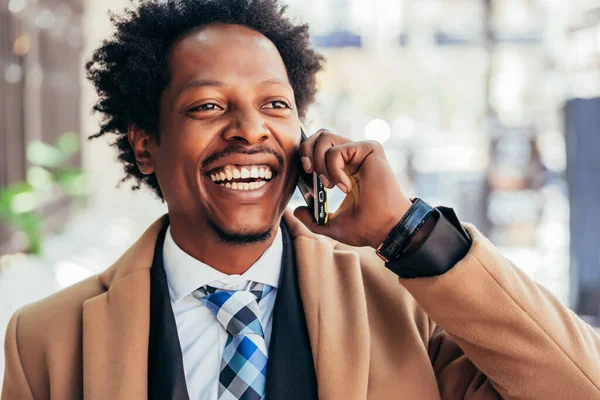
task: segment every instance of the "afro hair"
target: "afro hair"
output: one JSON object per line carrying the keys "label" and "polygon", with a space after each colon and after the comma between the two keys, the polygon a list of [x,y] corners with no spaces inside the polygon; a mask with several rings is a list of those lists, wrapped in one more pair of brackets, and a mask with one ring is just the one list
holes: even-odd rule
{"label": "afro hair", "polygon": [[99,98],[93,109],[102,115],[99,132],[91,136],[90,139],[100,137],[108,133],[116,135],[114,146],[118,151],[118,158],[123,163],[126,174],[122,181],[132,179],[136,181],[134,189],[145,183],[162,199],[162,194],[155,174],[145,175],[138,169],[127,135],[129,126],[133,124],[154,136],[160,142],[159,119],[160,99],[170,80],[168,54],[174,43],[185,34],[212,23],[238,24],[259,32],[273,42],[282,57],[293,90],[300,117],[304,116],[316,93],[316,75],[322,67],[323,57],[312,48],[309,37],[308,26],[296,24],[285,15],[286,7],[273,0],[142,0],[134,3],[120,15],[110,14],[111,21],[116,29],[115,34],[100,45],[86,65],[87,78],[94,84]]}

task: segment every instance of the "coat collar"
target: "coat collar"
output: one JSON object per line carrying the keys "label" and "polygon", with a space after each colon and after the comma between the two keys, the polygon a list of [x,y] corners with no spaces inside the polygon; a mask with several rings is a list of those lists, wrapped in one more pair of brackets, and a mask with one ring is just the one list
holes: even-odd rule
{"label": "coat collar", "polygon": [[[319,399],[363,399],[367,397],[367,390],[370,340],[360,261],[357,253],[337,250],[330,239],[312,233],[287,210],[284,215],[295,250],[300,292],[308,329],[318,385]],[[150,273],[156,241],[160,231],[168,222],[168,216],[163,216],[149,227],[136,243],[114,264],[98,277],[106,292],[85,302],[83,308],[83,343],[84,395],[86,399],[147,399],[148,340],[150,313]]]}

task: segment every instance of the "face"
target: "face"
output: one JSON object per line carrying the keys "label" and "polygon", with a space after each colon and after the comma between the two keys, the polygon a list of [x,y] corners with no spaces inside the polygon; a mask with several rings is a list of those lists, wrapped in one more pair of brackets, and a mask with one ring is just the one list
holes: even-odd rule
{"label": "face", "polygon": [[300,140],[300,130],[293,90],[289,82],[285,66],[275,45],[259,33],[238,25],[215,24],[187,34],[174,45],[169,58],[171,80],[161,99],[160,130],[160,145],[150,137],[145,138],[149,160],[147,172],[155,172],[171,217],[197,224],[204,224],[223,239],[242,242],[252,237],[265,239],[280,218],[294,190],[299,168],[297,151]]}

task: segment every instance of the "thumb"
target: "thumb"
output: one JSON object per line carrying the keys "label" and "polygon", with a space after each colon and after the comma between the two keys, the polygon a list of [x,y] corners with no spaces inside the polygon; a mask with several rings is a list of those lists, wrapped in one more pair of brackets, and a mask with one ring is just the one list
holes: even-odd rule
{"label": "thumb", "polygon": [[304,206],[300,206],[294,210],[294,216],[298,219],[313,232],[318,234],[325,235],[331,237],[330,231],[330,227],[328,224],[322,225],[317,224],[311,211],[308,207]]}

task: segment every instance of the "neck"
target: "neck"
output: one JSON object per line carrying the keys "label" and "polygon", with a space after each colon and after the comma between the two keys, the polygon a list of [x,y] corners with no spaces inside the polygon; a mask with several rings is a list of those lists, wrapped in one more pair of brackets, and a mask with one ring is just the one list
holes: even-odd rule
{"label": "neck", "polygon": [[242,274],[256,262],[275,240],[280,221],[272,227],[270,238],[263,242],[240,244],[224,243],[220,238],[206,222],[199,224],[190,224],[188,219],[181,219],[170,215],[170,224],[171,234],[176,244],[185,252],[194,258],[227,275]]}

